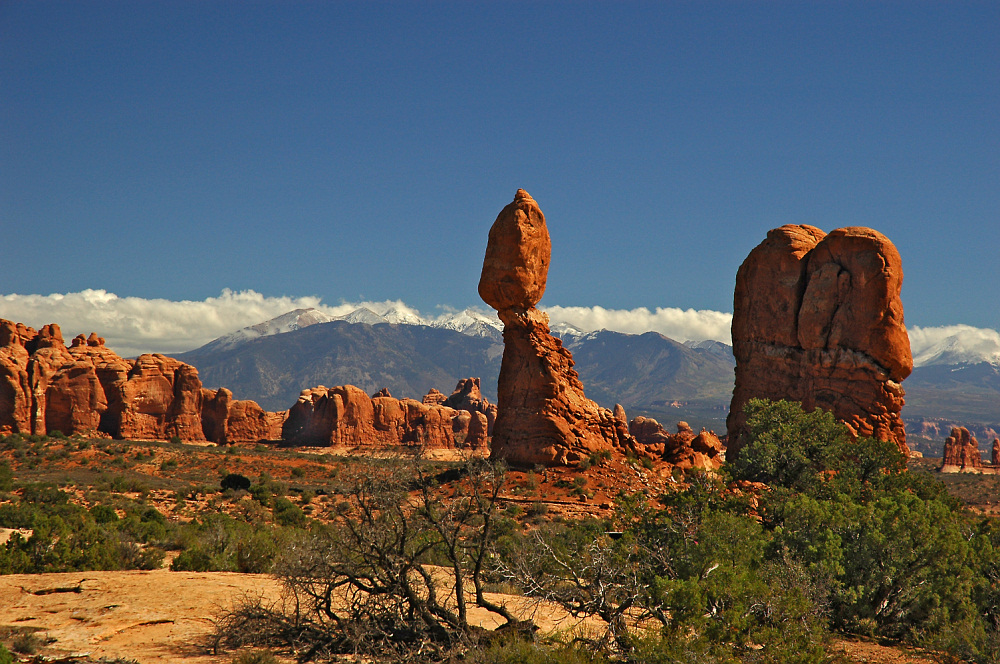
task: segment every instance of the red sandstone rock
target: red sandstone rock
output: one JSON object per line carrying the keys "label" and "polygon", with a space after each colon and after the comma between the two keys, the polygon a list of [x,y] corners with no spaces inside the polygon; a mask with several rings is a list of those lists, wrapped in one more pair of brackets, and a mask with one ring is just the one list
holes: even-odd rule
{"label": "red sandstone rock", "polygon": [[379,397],[391,397],[392,396],[389,391],[387,387],[383,387],[375,394],[371,395],[373,399]]}
{"label": "red sandstone rock", "polygon": [[544,294],[551,253],[551,243],[544,217],[536,202],[524,189],[518,189],[514,200],[501,211],[490,230],[487,248],[479,285],[479,293],[483,300],[495,309],[502,310],[515,308],[525,310],[537,304]]}
{"label": "red sandstone rock", "polygon": [[669,434],[656,419],[638,416],[629,424],[629,431],[640,445],[647,451],[682,469],[698,468],[705,470],[717,470],[721,465],[723,460],[721,440],[712,432],[703,429],[697,436],[686,422],[678,422],[676,434]]}
{"label": "red sandstone rock", "polygon": [[504,325],[504,351],[498,383],[498,410],[492,434],[491,455],[519,466],[548,465],[575,465],[594,452],[629,449],[637,452],[635,441],[628,433],[626,424],[586,397],[569,351],[549,332],[547,315],[534,308],[544,294],[551,250],[551,245],[543,214],[528,193],[519,188],[513,202],[502,210],[490,230],[479,288],[481,298],[497,310]]}
{"label": "red sandstone rock", "polygon": [[625,425],[610,412],[586,398],[569,352],[549,332],[546,316],[534,308],[544,293],[551,250],[551,246],[543,214],[533,199],[523,190],[517,190],[514,202],[504,208],[491,228],[479,288],[480,296],[498,311],[504,326],[505,347],[498,386],[499,402],[491,446],[492,454],[518,465],[564,465],[577,463],[593,452],[635,445]]}
{"label": "red sandstone rock", "polygon": [[435,388],[431,388],[429,392],[424,396],[422,401],[426,404],[441,405],[446,401],[448,397]]}
{"label": "red sandstone rock", "polygon": [[256,402],[248,400],[235,400],[230,390],[222,388],[216,391],[203,388],[201,417],[203,434],[206,439],[219,444],[246,444],[280,439],[282,426],[287,412],[265,412]]}
{"label": "red sandstone rock", "polygon": [[[290,409],[282,429],[282,438],[300,444],[343,446],[374,449],[404,445],[422,446],[432,449],[455,448],[455,418],[458,411],[442,405],[423,403],[415,400],[378,396],[371,398],[358,388],[349,385],[330,388],[322,386],[303,391],[295,405]],[[458,427],[460,432],[466,432],[459,420]]]}
{"label": "red sandstone rock", "polygon": [[487,435],[491,435],[496,418],[497,409],[496,404],[492,404],[482,394],[480,377],[461,379],[452,393],[442,404],[457,410],[464,410],[473,413],[478,412],[485,415],[487,422]]}
{"label": "red sandstone rock", "polygon": [[57,430],[66,434],[102,432],[120,438],[164,439],[177,436],[184,440],[203,440],[207,438],[215,442],[247,442],[278,437],[285,413],[266,413],[255,402],[234,400],[227,389],[221,396],[210,390],[203,390],[196,368],[162,355],[143,355],[134,361],[123,359],[105,346],[105,340],[93,333],[86,337],[78,335],[67,350],[58,324],[47,325],[36,331],[24,325],[0,320],[0,433],[45,434]]}
{"label": "red sandstone rock", "polygon": [[992,447],[991,461],[992,465],[996,467],[1000,467],[1000,438],[996,438],[998,439],[994,439]]}
{"label": "red sandstone rock", "polygon": [[738,270],[734,299],[733,344],[737,362],[736,383],[728,421],[730,455],[738,453],[745,424],[741,407],[752,397],[801,401],[806,411],[818,407],[831,411],[857,436],[871,436],[896,443],[904,453],[908,453],[901,415],[905,395],[900,383],[913,368],[900,297],[902,275],[900,254],[886,237],[871,229],[852,227],[835,230],[827,236],[814,227],[789,225],[770,231],[766,240],[753,250]]}
{"label": "red sandstone rock", "polygon": [[978,442],[965,427],[956,427],[951,430],[951,435],[945,440],[943,454],[941,470],[947,472],[974,472],[982,468],[981,454],[978,448]]}
{"label": "red sandstone rock", "polygon": [[465,446],[474,450],[484,450],[488,448],[489,440],[489,424],[487,415],[481,412],[470,412],[471,417],[470,421],[465,439]]}

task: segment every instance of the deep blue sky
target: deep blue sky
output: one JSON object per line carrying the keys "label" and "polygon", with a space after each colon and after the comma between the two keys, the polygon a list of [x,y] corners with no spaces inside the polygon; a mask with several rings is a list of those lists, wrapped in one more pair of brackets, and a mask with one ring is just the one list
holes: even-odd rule
{"label": "deep blue sky", "polygon": [[903,256],[907,324],[1000,327],[1000,3],[422,2],[50,2],[0,1],[0,224],[5,267],[0,293],[63,293],[98,287],[124,296],[201,300],[226,288],[276,295],[320,295],[326,301],[399,299],[430,313],[436,305],[482,305],[476,290],[489,225],[521,186],[543,207],[554,241],[546,305],[663,306],[731,311],[735,270],[768,229],[786,223],[871,226],[891,237]]}

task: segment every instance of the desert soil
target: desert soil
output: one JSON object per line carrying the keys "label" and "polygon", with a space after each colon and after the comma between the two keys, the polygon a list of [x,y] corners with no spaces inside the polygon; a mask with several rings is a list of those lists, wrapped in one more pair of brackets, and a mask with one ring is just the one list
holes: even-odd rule
{"label": "desert soil", "polygon": [[[152,571],[94,572],[0,576],[0,627],[33,629],[49,643],[39,652],[48,658],[78,657],[89,661],[126,659],[145,664],[226,664],[232,661],[233,653],[213,655],[210,649],[213,619],[243,596],[279,598],[279,584],[270,576],[229,573],[173,572],[163,569]],[[918,652],[884,646],[870,641],[839,639],[833,647],[853,662],[877,664],[932,664],[936,661]],[[572,629],[575,624],[563,613],[525,605],[522,614],[532,613],[537,623],[547,632]],[[487,614],[480,620],[486,626],[493,626]]]}

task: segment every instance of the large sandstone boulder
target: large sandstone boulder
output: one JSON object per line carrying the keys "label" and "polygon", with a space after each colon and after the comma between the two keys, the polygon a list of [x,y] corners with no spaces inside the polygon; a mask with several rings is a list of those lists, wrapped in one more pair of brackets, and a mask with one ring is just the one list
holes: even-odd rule
{"label": "large sandstone boulder", "polygon": [[231,391],[225,388],[221,388],[215,391],[202,388],[202,407],[201,416],[202,428],[205,439],[221,444],[244,444],[281,439],[281,431],[287,412],[266,412],[255,401],[234,399]]}
{"label": "large sandstone boulder", "polygon": [[951,434],[945,441],[943,450],[941,472],[980,472],[982,468],[982,461],[977,439],[972,436],[966,427],[956,427],[951,429]]}
{"label": "large sandstone boulder", "polygon": [[824,408],[844,422],[855,436],[871,436],[893,442],[905,453],[909,453],[901,412],[905,397],[901,384],[913,368],[900,295],[903,276],[899,252],[885,236],[871,229],[854,227],[838,229],[826,235],[813,226],[789,225],[770,231],[766,239],[751,252],[738,271],[734,299],[733,346],[737,364],[734,394],[727,423],[730,455],[738,453],[746,426],[742,408],[751,397],[800,401],[805,409]]}
{"label": "large sandstone boulder", "polygon": [[504,326],[504,351],[498,383],[498,409],[491,439],[491,455],[519,466],[548,465],[574,465],[595,452],[636,448],[624,422],[586,397],[569,351],[549,332],[547,315],[534,308],[544,294],[551,251],[551,245],[543,214],[531,196],[519,188],[513,202],[503,209],[491,228],[478,291],[484,301],[497,309]]}
{"label": "large sandstone boulder", "polygon": [[485,302],[497,310],[516,309],[526,310],[537,304],[541,299],[545,290],[551,252],[551,243],[544,216],[534,199],[523,189],[518,189],[514,200],[501,211],[490,230],[488,242],[479,285],[479,294]]}

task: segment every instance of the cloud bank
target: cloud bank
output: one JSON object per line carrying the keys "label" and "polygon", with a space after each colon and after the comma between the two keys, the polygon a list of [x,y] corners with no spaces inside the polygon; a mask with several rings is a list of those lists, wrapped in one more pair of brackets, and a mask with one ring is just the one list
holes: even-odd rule
{"label": "cloud bank", "polygon": [[218,337],[300,308],[315,308],[334,316],[345,315],[364,305],[381,314],[392,308],[402,311],[414,311],[401,302],[348,303],[332,306],[324,305],[319,297],[268,297],[251,290],[237,292],[226,289],[217,297],[209,297],[202,301],[154,299],[124,297],[102,290],[89,289],[80,292],[44,295],[0,295],[0,317],[37,328],[48,323],[59,323],[66,341],[79,333],[88,334],[93,331],[106,338],[107,345],[120,354],[127,357],[149,352],[176,353],[194,349]]}
{"label": "cloud bank", "polygon": [[[93,331],[106,338],[109,346],[123,356],[134,356],[146,352],[178,353],[196,348],[216,338],[300,308],[314,308],[333,316],[342,316],[364,306],[381,315],[390,314],[396,320],[433,320],[442,316],[424,316],[416,309],[399,300],[349,302],[326,306],[318,296],[270,297],[251,290],[237,291],[226,289],[218,296],[199,301],[121,297],[103,290],[86,290],[74,293],[41,295],[0,295],[0,317],[37,327],[54,322],[59,324],[66,339]],[[658,332],[679,341],[711,339],[731,344],[730,330],[733,314],[719,311],[670,308],[609,309],[601,307],[573,307],[551,306],[545,309],[552,323],[567,323],[585,331],[605,329],[628,333]],[[1000,364],[1000,331],[965,325],[909,328],[911,348],[917,366],[984,361]],[[443,312],[454,312],[450,307],[442,306]]]}
{"label": "cloud bank", "polygon": [[605,329],[634,334],[655,331],[678,341],[698,341],[710,339],[730,344],[732,314],[716,311],[657,307],[652,311],[644,307],[629,310],[607,309],[598,306],[590,307],[571,307],[551,306],[544,308],[552,323],[564,322],[586,331]]}
{"label": "cloud bank", "polygon": [[977,328],[966,325],[953,325],[937,327],[924,327],[914,326],[908,330],[914,362],[917,367],[938,364],[951,364],[985,362],[1000,364],[1000,332],[987,328]]}

